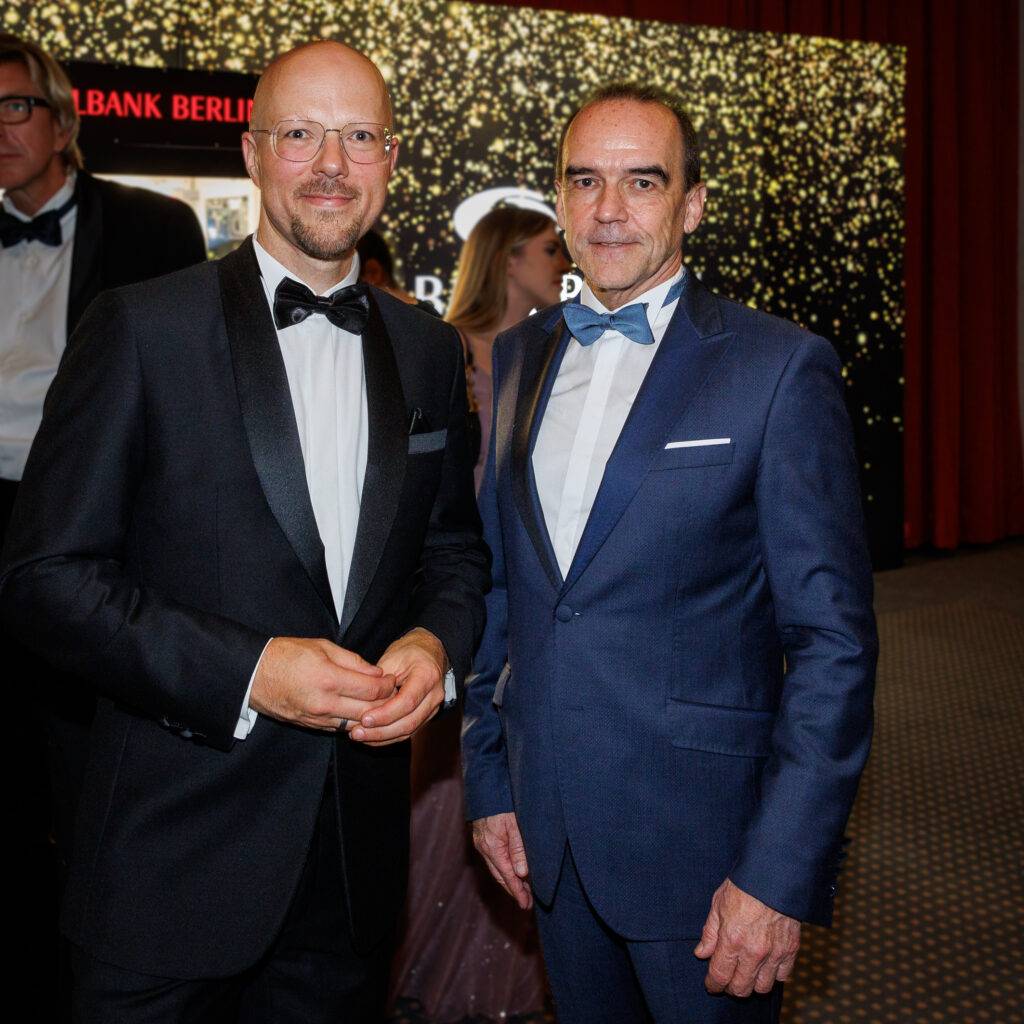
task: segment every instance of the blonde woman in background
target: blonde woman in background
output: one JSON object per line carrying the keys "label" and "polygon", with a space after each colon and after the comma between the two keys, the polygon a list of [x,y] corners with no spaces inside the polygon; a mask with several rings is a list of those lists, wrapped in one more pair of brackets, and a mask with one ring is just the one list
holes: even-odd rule
{"label": "blonde woman in background", "polygon": [[570,265],[555,230],[555,223],[542,212],[512,207],[500,207],[490,211],[475,226],[461,252],[452,299],[445,319],[459,330],[466,353],[470,406],[479,413],[480,444],[476,465],[476,488],[480,487],[489,439],[492,404],[491,350],[498,334],[527,317],[533,309],[543,308],[560,301],[562,280]]}
{"label": "blonde woman in background", "polygon": [[[474,854],[464,818],[459,751],[459,715],[449,715],[422,731],[413,742],[412,777],[411,863],[406,930],[394,964],[392,995],[402,1021],[501,1020],[543,1010],[546,984],[532,917],[507,899]],[[453,295],[446,319],[459,331],[465,349],[472,424],[479,444],[475,483],[480,486],[491,427],[491,352],[496,336],[532,312],[560,301],[562,277],[570,269],[552,220],[543,213],[511,207],[494,208],[475,226],[461,252]]]}

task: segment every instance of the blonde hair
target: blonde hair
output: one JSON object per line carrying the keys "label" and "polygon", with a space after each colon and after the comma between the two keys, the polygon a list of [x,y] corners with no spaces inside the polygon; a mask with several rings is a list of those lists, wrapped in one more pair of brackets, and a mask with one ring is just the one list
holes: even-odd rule
{"label": "blonde hair", "polygon": [[519,246],[554,224],[550,217],[538,211],[509,206],[492,209],[476,224],[461,250],[451,302],[445,319],[459,330],[469,332],[484,331],[501,321],[507,309],[507,260]]}
{"label": "blonde hair", "polygon": [[0,63],[21,62],[51,108],[51,113],[62,130],[68,132],[68,141],[61,152],[65,165],[79,169],[84,168],[84,160],[77,142],[80,122],[74,101],[71,84],[65,72],[57,61],[35,44],[8,33],[0,33]]}

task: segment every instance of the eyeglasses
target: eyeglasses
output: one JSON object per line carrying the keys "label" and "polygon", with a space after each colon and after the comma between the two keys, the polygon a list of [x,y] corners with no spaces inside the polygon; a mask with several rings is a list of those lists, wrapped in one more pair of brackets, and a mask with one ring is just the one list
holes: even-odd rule
{"label": "eyeglasses", "polygon": [[387,158],[396,140],[389,127],[373,123],[350,123],[341,128],[329,129],[314,121],[291,119],[278,122],[272,129],[249,129],[254,133],[269,134],[274,154],[282,159],[293,162],[308,162],[314,159],[320,151],[328,132],[337,132],[343,149],[348,159],[357,164],[372,164],[381,162]]}
{"label": "eyeglasses", "polygon": [[16,96],[8,95],[0,99],[0,123],[8,125],[14,125],[26,122],[31,118],[34,108],[38,107],[50,109],[51,105],[48,101],[40,97],[32,96]]}

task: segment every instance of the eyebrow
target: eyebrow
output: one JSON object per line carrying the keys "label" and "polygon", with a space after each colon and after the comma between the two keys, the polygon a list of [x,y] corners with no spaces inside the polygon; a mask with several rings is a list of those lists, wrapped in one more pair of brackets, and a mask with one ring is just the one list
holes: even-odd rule
{"label": "eyebrow", "polygon": [[[669,174],[659,164],[641,167],[630,168],[625,172],[630,175],[636,175],[659,178],[665,184],[669,184]],[[565,177],[598,174],[594,169],[572,165],[566,165],[564,172]]]}
{"label": "eyebrow", "polygon": [[629,168],[628,174],[660,178],[664,184],[668,184],[669,180],[669,176],[665,169],[658,165],[645,166],[647,167]]}

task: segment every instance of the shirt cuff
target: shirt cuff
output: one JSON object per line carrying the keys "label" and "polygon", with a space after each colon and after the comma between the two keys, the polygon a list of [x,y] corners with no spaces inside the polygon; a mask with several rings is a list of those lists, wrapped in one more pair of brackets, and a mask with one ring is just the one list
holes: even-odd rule
{"label": "shirt cuff", "polygon": [[269,644],[275,638],[271,637],[264,647],[251,675],[242,705],[239,717],[234,730],[234,737],[237,741],[246,739],[254,726],[258,717],[258,713],[250,707],[249,702],[254,681],[264,654]]}
{"label": "shirt cuff", "polygon": [[449,668],[444,679],[444,701],[443,710],[448,710],[454,706],[457,701],[458,695],[454,670]]}

